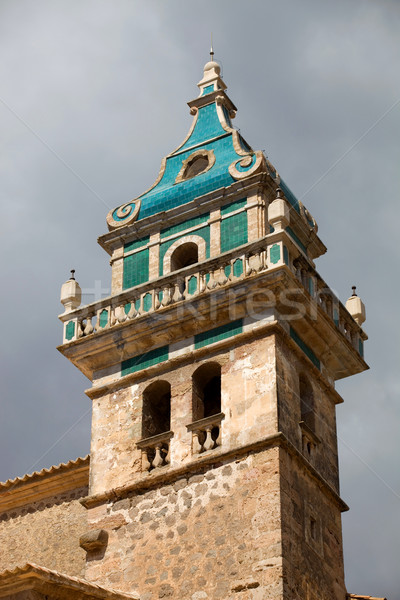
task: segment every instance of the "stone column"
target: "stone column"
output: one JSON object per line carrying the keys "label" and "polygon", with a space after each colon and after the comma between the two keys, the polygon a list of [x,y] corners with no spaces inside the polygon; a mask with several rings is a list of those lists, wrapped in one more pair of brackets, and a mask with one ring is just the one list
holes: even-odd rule
{"label": "stone column", "polygon": [[149,250],[149,280],[155,279],[159,277],[159,267],[160,245],[160,233],[158,232],[150,235]]}
{"label": "stone column", "polygon": [[110,261],[112,268],[111,291],[111,295],[117,294],[121,292],[123,288],[123,261],[124,247],[121,243],[121,245],[114,249],[112,257]]}
{"label": "stone column", "polygon": [[220,249],[220,226],[221,220],[220,209],[215,209],[210,212],[210,217],[209,221],[210,229],[210,258],[215,256],[219,256],[221,252]]}
{"label": "stone column", "polygon": [[248,195],[247,203],[246,210],[247,208],[248,230],[248,241],[251,242],[257,240],[265,235],[265,200],[262,193],[254,189]]}

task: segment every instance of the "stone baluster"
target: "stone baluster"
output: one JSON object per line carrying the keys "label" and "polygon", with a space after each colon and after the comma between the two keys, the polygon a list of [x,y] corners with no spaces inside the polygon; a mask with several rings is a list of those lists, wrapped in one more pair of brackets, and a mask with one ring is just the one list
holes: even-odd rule
{"label": "stone baluster", "polygon": [[136,303],[135,299],[132,299],[130,308],[127,314],[127,318],[130,319],[131,319],[135,318],[138,314],[135,304]]}
{"label": "stone baluster", "polygon": [[249,257],[247,256],[245,256],[244,265],[244,272],[246,276],[250,276],[252,271],[250,264]]}
{"label": "stone baluster", "polygon": [[163,444],[159,443],[155,446],[155,456],[152,462],[152,466],[155,468],[162,466],[163,462],[163,457],[162,459],[161,452],[162,445]]}
{"label": "stone baluster", "polygon": [[212,425],[206,427],[206,437],[205,441],[203,445],[204,450],[206,451],[210,450],[214,448],[214,441],[213,441],[211,433],[213,428]]}
{"label": "stone baluster", "polygon": [[184,293],[184,279],[181,277],[179,277],[174,287],[173,300],[173,302],[177,302],[183,300],[184,298],[183,291]]}
{"label": "stone baluster", "polygon": [[119,305],[114,309],[113,314],[113,318],[117,323],[121,323],[127,320],[127,316],[124,309],[124,305]]}
{"label": "stone baluster", "polygon": [[84,336],[86,336],[92,334],[94,331],[93,324],[92,326],[91,316],[87,316],[86,321],[86,323],[83,332]]}
{"label": "stone baluster", "polygon": [[153,291],[153,302],[154,310],[158,310],[161,304],[159,297],[160,290],[157,289]]}
{"label": "stone baluster", "polygon": [[171,431],[163,433],[147,438],[143,439],[137,442],[137,446],[142,452],[142,470],[147,471],[167,465],[170,461],[170,441],[174,434]]}
{"label": "stone baluster", "polygon": [[164,460],[165,464],[170,464],[170,459],[171,451],[170,453],[171,447],[170,443],[169,442],[168,445],[165,457],[164,456]]}
{"label": "stone baluster", "polygon": [[194,454],[198,454],[201,452],[202,448],[202,446],[199,440],[199,431],[193,431],[192,438],[192,453]]}
{"label": "stone baluster", "polygon": [[163,290],[163,297],[161,303],[162,306],[168,306],[172,301],[171,292],[171,288],[168,286],[166,286]]}
{"label": "stone baluster", "polygon": [[79,319],[77,321],[77,337],[78,339],[82,337],[83,337],[84,333],[82,327],[82,321],[83,320]]}
{"label": "stone baluster", "polygon": [[151,466],[151,464],[148,459],[148,452],[147,448],[143,448],[141,452],[142,464],[142,470],[145,471],[149,471]]}
{"label": "stone baluster", "polygon": [[225,271],[223,265],[222,267],[221,265],[220,270],[218,277],[218,284],[221,286],[225,285],[228,281],[228,277],[226,276]]}
{"label": "stone baluster", "polygon": [[[221,423],[225,416],[222,412],[208,417],[204,418],[187,425],[187,429],[192,432],[192,454],[198,454],[204,451],[212,450],[221,445]],[[217,436],[215,436],[215,431],[217,430]],[[214,439],[213,439],[213,429],[214,431]]]}
{"label": "stone baluster", "polygon": [[198,281],[199,293],[203,293],[206,289],[206,275],[204,272],[200,272],[198,276]]}
{"label": "stone baluster", "polygon": [[211,290],[216,288],[217,287],[217,283],[215,280],[213,271],[210,271],[209,274],[210,275],[209,280],[207,284],[207,289]]}

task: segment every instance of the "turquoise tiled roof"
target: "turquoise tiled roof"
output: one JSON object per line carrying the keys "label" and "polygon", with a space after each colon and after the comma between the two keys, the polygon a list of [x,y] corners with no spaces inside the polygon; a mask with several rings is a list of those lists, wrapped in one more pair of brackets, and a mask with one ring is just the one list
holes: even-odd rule
{"label": "turquoise tiled roof", "polygon": [[[198,197],[217,189],[229,186],[235,181],[230,174],[228,169],[231,163],[244,157],[236,153],[232,137],[233,131],[224,129],[218,116],[216,104],[212,103],[199,108],[195,126],[190,136],[179,148],[166,158],[166,166],[161,179],[154,188],[140,196],[141,204],[138,220],[152,215],[187,203]],[[190,179],[176,183],[174,183],[182,167],[182,162],[198,149],[213,150],[216,160],[211,169]]]}
{"label": "turquoise tiled roof", "polygon": [[[251,170],[256,161],[256,154],[236,130],[232,129],[229,112],[223,100],[220,112],[217,107],[215,96],[211,96],[211,85],[204,88],[205,96],[210,96],[209,102],[201,103],[194,118],[194,126],[188,138],[174,151],[166,157],[164,169],[160,179],[151,189],[132,201],[110,213],[111,219],[117,226],[129,221],[134,206],[140,199],[140,210],[134,220],[140,220],[156,214],[188,203],[196,198],[221,188],[229,186],[236,181],[229,172],[229,166],[235,164],[236,172],[243,173]],[[213,151],[215,162],[211,168],[191,178],[176,181],[185,160],[192,154],[199,149]],[[280,185],[289,203],[300,213],[299,204],[294,195],[285,183],[281,180]],[[251,164],[244,167],[238,163],[246,155],[252,155]],[[229,107],[229,99],[225,96]]]}

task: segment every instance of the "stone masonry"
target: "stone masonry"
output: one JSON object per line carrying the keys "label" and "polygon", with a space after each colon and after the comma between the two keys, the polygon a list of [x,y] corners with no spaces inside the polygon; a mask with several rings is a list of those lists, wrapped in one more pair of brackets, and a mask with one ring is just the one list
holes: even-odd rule
{"label": "stone masonry", "polygon": [[55,569],[70,575],[83,576],[85,566],[85,553],[79,546],[79,537],[87,528],[87,512],[79,501],[88,493],[88,458],[75,461],[19,479],[0,484],[0,572],[22,566],[29,562],[37,563],[50,569]]}
{"label": "stone masonry", "polygon": [[220,463],[202,473],[180,478],[173,483],[112,503],[103,504],[89,511],[91,527],[109,528],[109,543],[103,556],[89,555],[86,576],[91,580],[101,584],[110,583],[122,591],[139,590],[142,600],[152,600],[158,598],[178,598],[182,600],[193,598],[228,599],[281,598],[283,584],[281,539],[280,534],[281,521],[279,479],[279,449],[274,448],[266,452]]}
{"label": "stone masonry", "polygon": [[227,95],[220,67],[211,57],[198,84],[199,95],[188,103],[194,122],[183,143],[163,159],[157,181],[144,193],[107,213],[108,232],[97,240],[110,257],[112,295],[81,307],[81,289],[73,274],[61,291],[63,333],[60,351],[90,379],[91,387],[85,392],[93,402],[90,471],[88,458],[0,485],[0,569],[13,569],[0,574],[0,598],[27,597],[60,600],[69,598],[205,600],[349,600],[345,585],[340,514],[348,508],[340,497],[335,409],[342,400],[335,390],[335,381],[368,369],[363,357],[365,306],[355,293],[344,306],[317,272],[314,261],[326,251],[314,218],[290,190],[263,152],[253,150],[232,123],[237,109]]}

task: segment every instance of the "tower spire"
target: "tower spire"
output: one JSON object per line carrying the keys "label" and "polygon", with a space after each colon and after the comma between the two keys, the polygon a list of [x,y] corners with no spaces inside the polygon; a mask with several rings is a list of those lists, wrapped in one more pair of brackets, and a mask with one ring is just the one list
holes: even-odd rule
{"label": "tower spire", "polygon": [[204,72],[202,80],[197,84],[200,89],[200,96],[204,94],[206,88],[207,93],[218,90],[224,91],[227,87],[222,80],[220,75],[221,71],[221,66],[214,60],[213,37],[212,31],[211,34],[210,60],[205,64],[204,68]]}

